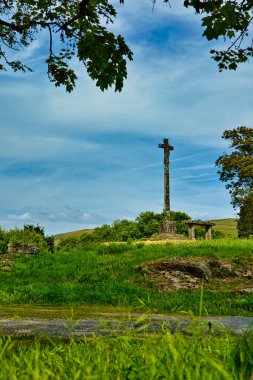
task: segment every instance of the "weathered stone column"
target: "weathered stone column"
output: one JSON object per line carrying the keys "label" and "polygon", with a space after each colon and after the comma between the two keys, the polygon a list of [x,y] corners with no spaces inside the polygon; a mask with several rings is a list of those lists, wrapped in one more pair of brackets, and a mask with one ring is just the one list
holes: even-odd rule
{"label": "weathered stone column", "polygon": [[169,145],[169,141],[166,137],[163,141],[163,144],[158,144],[158,147],[164,149],[164,211],[163,209],[164,215],[164,219],[161,224],[160,231],[160,233],[171,235],[176,235],[176,223],[172,221],[170,221],[170,184],[169,169],[169,165],[170,151],[174,150],[174,147],[173,147]]}
{"label": "weathered stone column", "polygon": [[195,240],[195,225],[193,224],[188,224],[188,229],[189,227],[188,234],[190,240]]}
{"label": "weathered stone column", "polygon": [[166,219],[170,220],[170,187],[169,168],[169,163],[170,151],[174,150],[174,147],[170,146],[169,144],[169,140],[165,137],[163,144],[158,144],[158,147],[164,149],[164,211]]}
{"label": "weathered stone column", "polygon": [[206,225],[205,228],[205,238],[206,240],[210,240],[212,239],[212,235],[211,232],[212,226],[210,225]]}

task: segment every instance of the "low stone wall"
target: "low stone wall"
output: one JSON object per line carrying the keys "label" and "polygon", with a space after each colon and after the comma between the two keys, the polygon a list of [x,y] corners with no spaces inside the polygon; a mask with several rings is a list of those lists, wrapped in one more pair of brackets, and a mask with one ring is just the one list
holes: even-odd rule
{"label": "low stone wall", "polygon": [[40,253],[39,252],[38,248],[35,245],[22,243],[9,243],[8,246],[8,253],[11,254],[28,254],[32,255]]}

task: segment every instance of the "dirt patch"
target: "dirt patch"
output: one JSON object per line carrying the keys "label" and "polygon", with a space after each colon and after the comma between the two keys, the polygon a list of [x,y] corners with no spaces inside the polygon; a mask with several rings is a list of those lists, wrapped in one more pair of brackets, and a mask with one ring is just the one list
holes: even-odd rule
{"label": "dirt patch", "polygon": [[175,291],[183,289],[199,289],[202,285],[207,289],[217,291],[222,289],[222,291],[234,291],[248,293],[253,293],[253,258],[247,259],[247,262],[244,260],[207,259],[197,258],[189,258],[161,259],[142,264],[139,268],[157,287],[161,291]]}

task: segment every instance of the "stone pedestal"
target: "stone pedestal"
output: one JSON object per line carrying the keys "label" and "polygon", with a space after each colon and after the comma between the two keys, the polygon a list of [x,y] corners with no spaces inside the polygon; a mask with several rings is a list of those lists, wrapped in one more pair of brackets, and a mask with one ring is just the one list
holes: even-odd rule
{"label": "stone pedestal", "polygon": [[166,218],[162,221],[160,228],[160,231],[159,231],[161,234],[176,235],[176,222],[171,221]]}
{"label": "stone pedestal", "polygon": [[176,222],[172,221],[167,217],[165,215],[165,217],[161,223],[160,229],[159,233],[153,235],[150,240],[158,240],[156,239],[163,240],[180,240],[184,238],[182,235],[178,235],[176,231]]}

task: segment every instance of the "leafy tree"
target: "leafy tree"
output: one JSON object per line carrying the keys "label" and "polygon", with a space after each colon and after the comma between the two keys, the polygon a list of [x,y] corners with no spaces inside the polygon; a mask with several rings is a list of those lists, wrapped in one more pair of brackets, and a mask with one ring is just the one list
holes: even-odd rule
{"label": "leafy tree", "polygon": [[171,220],[176,222],[176,225],[177,233],[180,234],[187,236],[188,236],[188,226],[185,224],[181,222],[184,220],[188,220],[192,218],[187,214],[185,212],[175,211],[171,211],[170,215],[171,219]]}
{"label": "leafy tree", "polygon": [[163,218],[163,214],[157,213],[157,214],[151,211],[145,211],[147,212],[142,212],[136,219],[139,231],[140,231],[141,237],[149,237],[159,231],[160,225]]}
{"label": "leafy tree", "polygon": [[229,191],[231,195],[231,202],[234,208],[240,207],[239,217],[240,217],[238,224],[238,237],[247,237],[252,234],[253,222],[253,129],[242,126],[235,129],[225,131],[222,137],[231,141],[230,147],[235,149],[230,155],[225,153],[217,159],[216,166],[220,167],[219,173],[221,181],[226,182],[226,187]]}
{"label": "leafy tree", "polygon": [[243,126],[234,129],[224,131],[222,138],[231,141],[230,148],[235,148],[230,155],[225,153],[217,159],[216,164],[219,168],[218,173],[220,176],[220,180],[227,183],[225,188],[229,189],[232,198],[231,202],[234,208],[242,206],[244,199],[253,194],[253,129]]}
{"label": "leafy tree", "polygon": [[57,86],[64,85],[69,93],[73,90],[77,77],[76,72],[68,65],[72,58],[76,57],[84,64],[89,75],[102,90],[114,85],[116,91],[121,91],[123,82],[127,75],[126,66],[126,59],[132,60],[132,53],[121,35],[116,36],[103,25],[112,23],[116,15],[116,9],[106,0],[35,0],[3,0],[0,4],[0,70],[4,70],[8,67],[15,71],[32,71],[29,67],[19,60],[11,60],[9,50],[19,50],[26,47],[37,38],[39,33],[45,30],[48,34],[48,55],[46,60],[49,80]]}
{"label": "leafy tree", "polygon": [[38,225],[34,226],[36,225],[30,224],[25,224],[24,226],[24,230],[33,231],[39,234],[44,237],[45,237],[45,231],[44,227],[42,227]]}
{"label": "leafy tree", "polygon": [[[35,40],[41,32],[48,31],[48,54],[46,59],[49,80],[57,86],[64,85],[68,92],[72,92],[78,76],[70,64],[72,59],[76,58],[84,64],[88,74],[102,91],[113,85],[116,91],[120,91],[123,86],[123,81],[127,77],[126,60],[132,60],[133,55],[121,34],[117,36],[108,30],[107,25],[112,23],[117,13],[110,0],[21,0],[3,0],[0,4],[0,70],[6,70],[8,66],[15,71],[32,71],[32,69],[18,59],[12,59],[13,54],[9,50],[19,50],[25,48]],[[227,69],[235,70],[240,62],[246,62],[253,54],[251,39],[247,38],[249,33],[253,18],[252,14],[253,4],[252,0],[207,0],[203,1],[197,0],[184,0],[185,8],[192,7],[197,14],[203,14],[202,23],[204,30],[203,35],[209,40],[221,38],[231,40],[229,46],[224,50],[211,50],[212,57],[218,64],[220,70]],[[170,0],[162,0],[166,3],[170,3]],[[157,0],[152,0],[154,6]],[[125,0],[118,0],[123,4]]]}
{"label": "leafy tree", "polygon": [[[209,40],[217,39],[221,37],[225,40],[229,40],[229,44],[225,50],[211,50],[212,57],[218,64],[219,70],[221,71],[225,69],[236,70],[239,64],[248,61],[253,55],[252,37],[248,39],[248,37],[252,29],[253,13],[253,4],[252,0],[207,0],[203,1],[197,0],[184,0],[184,6],[187,8],[192,7],[197,14],[203,14],[202,23],[204,30],[203,35]],[[164,0],[165,3],[170,3],[170,0]],[[153,0],[154,5],[157,0]]]}
{"label": "leafy tree", "polygon": [[240,209],[238,225],[238,236],[241,238],[246,238],[252,236],[253,236],[253,194],[252,194],[248,196],[247,196],[244,201]]}

